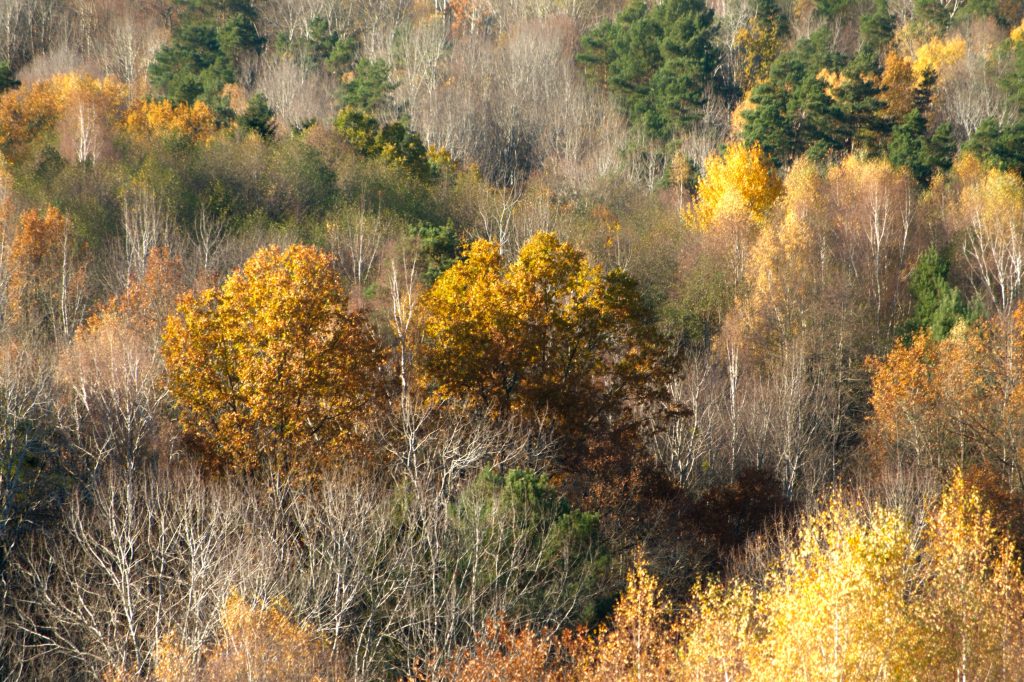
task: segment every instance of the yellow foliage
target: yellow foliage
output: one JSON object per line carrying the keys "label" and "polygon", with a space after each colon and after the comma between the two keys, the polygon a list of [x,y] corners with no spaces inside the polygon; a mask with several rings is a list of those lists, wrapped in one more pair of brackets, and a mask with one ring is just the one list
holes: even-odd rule
{"label": "yellow foliage", "polygon": [[1024,41],[1024,20],[1023,18],[1020,24],[1019,24],[1010,31],[1009,37],[1012,42],[1017,43]]}
{"label": "yellow foliage", "polygon": [[925,548],[921,569],[926,587],[916,603],[918,616],[929,635],[929,649],[934,678],[967,680],[980,679],[1019,679],[1021,664],[1024,660],[1024,631],[1021,627],[1021,615],[1024,611],[1024,581],[1012,542],[994,526],[991,513],[984,509],[979,492],[969,487],[958,472],[928,521],[924,534]]}
{"label": "yellow foliage", "polygon": [[683,679],[698,681],[736,680],[747,679],[750,674],[748,657],[754,637],[753,627],[754,623],[755,592],[748,583],[741,581],[729,586],[713,580],[705,584],[698,584],[693,590],[690,603],[682,618],[681,629],[680,666]]}
{"label": "yellow foliage", "polygon": [[780,567],[766,577],[766,592],[758,602],[758,627],[763,633],[752,655],[751,667],[755,679],[905,679],[907,667],[915,661],[912,655],[915,638],[912,622],[905,610],[903,580],[912,548],[912,536],[908,525],[895,513],[878,509],[869,513],[833,498],[823,511],[804,522],[797,545],[782,559]]}
{"label": "yellow foliage", "polygon": [[955,64],[966,55],[966,42],[962,36],[955,35],[945,40],[936,36],[926,43],[917,48],[914,54],[913,72],[919,80],[928,69],[932,70],[941,76],[946,69]]}
{"label": "yellow foliage", "polygon": [[735,136],[740,134],[746,125],[747,119],[747,114],[752,113],[756,106],[750,99],[750,93],[747,93],[741,101],[736,106],[730,114],[730,133]]}
{"label": "yellow foliage", "polygon": [[880,97],[886,106],[884,112],[887,117],[893,120],[901,120],[914,106],[914,87],[919,83],[920,75],[915,73],[913,59],[891,51],[886,56],[880,83],[881,87]]}
{"label": "yellow foliage", "polygon": [[496,243],[480,240],[468,246],[463,260],[451,267],[436,282],[423,301],[424,327],[427,339],[418,355],[426,380],[440,398],[456,394],[503,414],[525,410],[539,414],[548,410],[566,426],[581,426],[590,420],[616,413],[625,397],[645,387],[655,372],[658,337],[645,315],[634,283],[619,272],[604,274],[582,252],[549,232],[538,232],[525,243],[514,261],[505,265]]}
{"label": "yellow foliage", "polygon": [[576,678],[582,680],[647,680],[672,679],[678,675],[678,658],[671,602],[663,594],[657,578],[650,573],[646,559],[638,553],[627,577],[626,590],[616,604],[610,622],[601,626],[595,636],[581,645],[576,655]]}
{"label": "yellow foliage", "polygon": [[767,79],[769,67],[778,55],[781,48],[778,32],[778,27],[774,24],[765,25],[755,20],[751,24],[740,29],[735,35],[733,44],[740,54],[740,85],[745,92]]}
{"label": "yellow foliage", "polygon": [[157,649],[157,662],[152,676],[159,682],[180,682],[189,680],[206,682],[293,681],[317,682],[325,680],[332,669],[327,641],[309,625],[295,623],[287,614],[290,607],[282,598],[265,607],[251,606],[235,591],[231,591],[221,611],[221,632],[217,644],[203,653],[197,663],[174,632],[162,637]]}
{"label": "yellow foliage", "polygon": [[767,223],[757,236],[746,263],[744,275],[750,294],[739,301],[729,320],[726,331],[733,341],[752,351],[769,353],[787,338],[791,338],[813,324],[807,302],[814,299],[828,285],[821,270],[821,253],[827,239],[830,217],[821,199],[828,191],[824,176],[815,163],[805,158],[798,158],[786,177],[780,203],[782,221]]}
{"label": "yellow foliage", "polygon": [[696,202],[692,208],[698,227],[704,230],[712,230],[718,221],[737,218],[760,223],[764,220],[768,211],[782,192],[782,184],[775,169],[758,144],[749,147],[740,143],[733,143],[728,146],[723,154],[710,157],[707,161],[705,176],[698,182]]}
{"label": "yellow foliage", "polygon": [[918,537],[900,509],[865,508],[833,497],[821,511],[803,520],[796,543],[756,587],[742,580],[726,586],[715,583],[695,589],[692,607],[682,616],[681,678],[696,680],[1018,679],[1024,639],[1020,624],[1024,584],[1012,544],[993,524],[978,495],[957,472],[940,501],[926,519],[924,534]]}
{"label": "yellow foliage", "polygon": [[261,249],[219,287],[181,297],[177,314],[168,319],[163,338],[163,354],[168,372],[168,384],[177,405],[182,428],[202,445],[207,467],[240,471],[270,470],[281,474],[309,476],[355,455],[363,441],[365,427],[382,399],[384,357],[371,329],[362,316],[348,311],[348,299],[329,256],[312,247],[292,246],[283,251],[275,247]]}
{"label": "yellow foliage", "polygon": [[157,137],[180,136],[199,143],[208,142],[216,131],[216,120],[208,105],[199,100],[192,104],[184,103],[174,104],[167,100],[150,101],[140,100],[131,105],[125,118],[125,126],[129,133],[138,136],[153,136]]}
{"label": "yellow foliage", "polygon": [[849,77],[842,73],[823,68],[819,72],[816,76],[816,79],[822,82],[825,86],[824,91],[826,95],[833,99],[837,97],[837,91],[849,83]]}

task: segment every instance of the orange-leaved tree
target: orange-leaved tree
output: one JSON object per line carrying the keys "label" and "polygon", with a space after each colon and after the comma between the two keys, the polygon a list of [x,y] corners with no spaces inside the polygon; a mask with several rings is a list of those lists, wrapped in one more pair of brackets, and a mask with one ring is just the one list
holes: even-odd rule
{"label": "orange-leaved tree", "polygon": [[479,240],[466,248],[463,259],[443,274],[425,297],[423,325],[426,339],[418,355],[427,382],[440,397],[456,395],[493,409],[497,414],[549,412],[563,427],[571,429],[595,425],[599,418],[619,416],[627,400],[646,391],[658,372],[659,339],[651,312],[644,304],[634,281],[619,271],[605,273],[579,250],[549,232],[541,232],[528,239],[513,262],[506,264],[494,242]]}
{"label": "orange-leaved tree", "polygon": [[57,338],[69,338],[83,317],[87,302],[86,253],[85,244],[80,244],[73,233],[71,222],[56,208],[50,206],[44,214],[32,209],[22,214],[19,225],[10,247],[10,278],[7,289],[7,316],[9,320],[26,328],[40,327]]}
{"label": "orange-leaved tree", "polygon": [[328,255],[312,247],[295,245],[283,250],[273,246],[259,250],[219,287],[181,297],[177,313],[168,320],[163,339],[163,355],[167,368],[169,387],[177,405],[182,429],[198,443],[207,467],[245,472],[268,471],[307,478],[346,458],[352,459],[365,442],[367,424],[384,396],[383,354],[372,330],[361,314],[348,311],[348,297]]}

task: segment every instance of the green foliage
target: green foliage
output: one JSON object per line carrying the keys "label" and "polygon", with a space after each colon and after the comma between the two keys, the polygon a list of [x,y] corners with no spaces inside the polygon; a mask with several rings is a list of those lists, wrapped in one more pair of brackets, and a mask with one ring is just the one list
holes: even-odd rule
{"label": "green foliage", "polygon": [[286,33],[279,34],[275,41],[275,48],[278,52],[290,54],[308,68],[322,68],[334,75],[341,75],[351,69],[359,48],[359,41],[354,35],[342,35],[330,29],[328,21],[322,17],[315,17],[308,21],[306,32],[289,37]]}
{"label": "green foliage", "polygon": [[351,80],[343,83],[338,95],[338,100],[342,107],[350,107],[367,111],[374,111],[390,102],[390,93],[398,86],[390,81],[390,69],[384,60],[361,59],[356,63]]}
{"label": "green foliage", "polygon": [[274,113],[268,104],[266,97],[262,94],[256,94],[249,100],[247,108],[239,118],[238,123],[244,129],[253,131],[265,139],[272,138],[276,129],[276,125],[273,119]]}
{"label": "green foliage", "polygon": [[360,110],[351,107],[347,107],[340,112],[336,121],[336,127],[346,141],[354,147],[360,154],[372,158],[379,158],[401,165],[417,177],[425,180],[433,177],[433,171],[428,160],[426,148],[418,134],[398,122],[382,125],[376,119]]}
{"label": "green foliage", "polygon": [[155,90],[172,101],[193,103],[196,99],[202,99],[223,119],[229,116],[227,105],[221,95],[224,85],[235,82],[238,59],[246,55],[261,52],[265,41],[258,33],[254,22],[256,14],[249,2],[231,0],[200,2],[194,0],[187,3],[181,22],[173,30],[171,40],[157,52],[149,68],[150,81]]}
{"label": "green foliage", "polygon": [[993,119],[985,119],[964,145],[964,149],[973,153],[989,164],[1003,170],[1009,170],[1024,175],[1024,122],[1020,121],[1001,126]]}
{"label": "green foliage", "polygon": [[[807,151],[820,154],[862,146],[875,150],[886,133],[887,125],[881,114],[883,107],[874,78],[877,66],[864,56],[850,62],[830,48],[829,33],[819,31],[779,57],[770,69],[768,81],[754,88],[750,98],[754,108],[744,114],[746,121],[743,131],[744,140],[749,144],[759,142],[764,150],[779,163],[788,162]],[[824,70],[838,74],[840,83],[833,88],[818,75]]]}
{"label": "green foliage", "polygon": [[909,289],[914,300],[914,306],[912,314],[906,325],[908,334],[921,330],[927,330],[935,340],[942,340],[960,319],[968,318],[968,311],[958,289],[949,282],[950,259],[947,253],[931,246],[921,254],[910,275]]}
{"label": "green foliage", "polygon": [[947,123],[941,124],[930,137],[927,133],[926,121],[917,108],[909,112],[894,129],[888,149],[889,160],[896,166],[906,167],[920,184],[927,185],[936,170],[949,170],[956,147],[952,137],[951,126]]}
{"label": "green foliage", "polygon": [[422,222],[412,228],[413,235],[419,240],[420,252],[426,263],[425,279],[430,285],[457,261],[460,243],[459,234],[451,220],[442,225],[438,225]]}
{"label": "green foliage", "polygon": [[9,62],[0,60],[0,93],[4,92],[4,91],[17,88],[21,85],[20,81],[16,79]]}
{"label": "green foliage", "polygon": [[[554,487],[546,475],[515,468],[503,474],[488,468],[467,485],[450,508],[456,546],[466,550],[455,554],[469,561],[481,554],[497,562],[492,570],[481,561],[482,571],[458,570],[457,575],[474,575],[478,585],[465,587],[483,592],[493,589],[512,589],[519,595],[515,607],[520,614],[541,611],[545,603],[557,601],[555,595],[579,592],[583,598],[565,616],[576,622],[590,620],[594,614],[599,580],[608,563],[599,532],[599,519],[596,514],[573,509]],[[494,579],[515,562],[522,562],[523,569],[514,573],[515,586],[494,584]]]}
{"label": "green foliage", "polygon": [[618,98],[631,121],[658,139],[668,139],[697,117],[707,85],[723,86],[714,77],[721,58],[715,41],[717,32],[712,12],[699,0],[669,0],[649,10],[644,0],[633,0],[614,21],[606,21],[583,35],[577,59],[591,70]]}
{"label": "green foliage", "polygon": [[1011,67],[1000,77],[1000,83],[1010,100],[1019,107],[1024,106],[1024,41],[1019,41],[1008,40],[1000,47],[1000,51],[1006,56]]}
{"label": "green foliage", "polygon": [[889,11],[887,0],[875,0],[874,10],[861,16],[860,25],[861,52],[870,55],[877,59],[883,56],[886,48],[894,37],[895,22]]}

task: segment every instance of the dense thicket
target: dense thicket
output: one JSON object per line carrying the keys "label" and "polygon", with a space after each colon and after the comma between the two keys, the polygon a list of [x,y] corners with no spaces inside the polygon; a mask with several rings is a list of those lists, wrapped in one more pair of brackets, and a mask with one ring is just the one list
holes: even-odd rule
{"label": "dense thicket", "polygon": [[1018,679],[1023,673],[1024,403],[1024,6],[1017,2],[909,0],[435,0],[6,0],[0,11],[0,677],[13,680],[614,679]]}

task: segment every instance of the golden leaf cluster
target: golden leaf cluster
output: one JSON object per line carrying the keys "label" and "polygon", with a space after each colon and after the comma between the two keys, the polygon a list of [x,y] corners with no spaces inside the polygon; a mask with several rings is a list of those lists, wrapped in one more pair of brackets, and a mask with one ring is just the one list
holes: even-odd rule
{"label": "golden leaf cluster", "polygon": [[425,379],[439,397],[458,395],[505,414],[526,410],[535,413],[550,411],[565,423],[581,424],[603,415],[614,414],[626,397],[643,387],[655,372],[656,333],[646,315],[633,282],[619,272],[605,274],[579,250],[549,232],[538,232],[524,244],[515,260],[506,264],[496,243],[480,240],[466,247],[463,259],[443,274],[428,293],[423,303],[425,340],[418,355]]}
{"label": "golden leaf cluster", "polygon": [[741,143],[731,143],[722,154],[707,158],[705,176],[698,182],[696,200],[691,210],[697,226],[703,230],[713,230],[719,223],[737,220],[759,224],[764,220],[769,210],[782,192],[783,186],[774,167],[758,144],[747,146]]}
{"label": "golden leaf cluster", "polygon": [[259,250],[221,286],[181,297],[177,313],[168,320],[163,339],[163,356],[167,367],[169,387],[179,409],[179,420],[186,433],[197,439],[206,456],[204,462],[209,468],[242,471],[266,470],[301,477],[313,475],[346,459],[353,461],[366,437],[366,425],[383,396],[383,353],[368,323],[360,314],[348,311],[348,297],[328,255],[312,247],[295,245],[283,250],[273,246]]}

